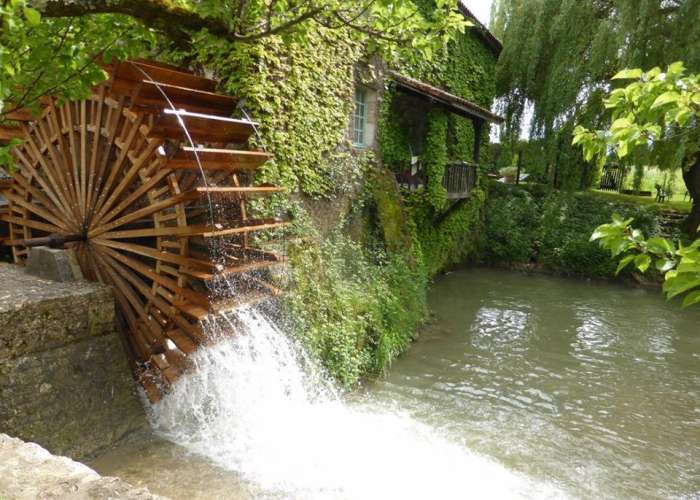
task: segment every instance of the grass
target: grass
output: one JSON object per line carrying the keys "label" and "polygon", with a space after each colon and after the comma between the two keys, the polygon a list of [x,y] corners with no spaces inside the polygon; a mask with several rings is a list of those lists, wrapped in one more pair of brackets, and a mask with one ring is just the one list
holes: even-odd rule
{"label": "grass", "polygon": [[655,207],[661,210],[672,210],[684,213],[690,212],[691,208],[691,201],[683,201],[682,194],[680,196],[676,195],[673,200],[662,203],[657,203],[654,196],[649,197],[621,194],[616,192],[612,192],[596,190],[592,190],[591,193],[601,198],[610,201],[632,203],[640,205],[646,205]]}

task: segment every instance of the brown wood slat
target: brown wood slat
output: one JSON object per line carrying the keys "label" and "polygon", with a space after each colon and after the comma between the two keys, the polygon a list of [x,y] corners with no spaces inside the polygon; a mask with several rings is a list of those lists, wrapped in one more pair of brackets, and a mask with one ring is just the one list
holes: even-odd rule
{"label": "brown wood slat", "polygon": [[181,118],[193,141],[204,143],[245,143],[254,132],[254,128],[257,124],[249,121],[222,117],[213,115],[181,111],[175,112],[166,109],[156,120],[154,127],[149,131],[149,137],[185,140],[186,135],[179,121]]}
{"label": "brown wood slat", "polygon": [[143,229],[129,229],[117,231],[112,231],[99,234],[100,242],[105,241],[115,242],[112,240],[169,236],[186,237],[200,236],[204,238],[211,238],[242,234],[266,230],[276,229],[287,226],[291,222],[284,221],[282,222],[276,222],[225,228],[222,225],[220,228],[207,225],[179,226],[156,227]]}
{"label": "brown wood slat", "polygon": [[165,167],[175,169],[199,170],[200,164],[204,170],[221,170],[234,172],[238,171],[253,170],[262,165],[270,159],[272,155],[261,151],[233,150],[223,149],[197,148],[185,147],[166,161]]}
{"label": "brown wood slat", "polygon": [[242,197],[242,196],[261,195],[283,192],[286,190],[279,187],[264,185],[258,186],[243,186],[239,187],[227,186],[203,186],[197,187],[189,192],[193,198],[198,198],[210,194],[221,196],[231,196],[235,198]]}
{"label": "brown wood slat", "polygon": [[166,331],[165,335],[183,352],[187,354],[191,354],[195,351],[197,347],[195,343],[184,333],[178,329],[174,329]]}
{"label": "brown wood slat", "polygon": [[[165,109],[172,109],[172,105],[177,109],[185,109],[192,112],[228,117],[234,112],[238,100],[229,96],[156,81],[143,80],[132,98],[132,104],[147,111],[151,110],[159,112]],[[124,84],[119,84],[117,79],[114,84],[118,87]]]}
{"label": "brown wood slat", "polygon": [[212,80],[195,75],[188,71],[157,63],[141,61],[126,61],[118,64],[112,72],[113,77],[113,81],[133,82],[131,86],[124,88],[112,86],[113,91],[119,93],[130,93],[134,86],[138,84],[146,78],[143,71],[152,79],[156,81],[203,91],[212,92],[216,91],[216,82]]}
{"label": "brown wood slat", "polygon": [[276,261],[259,261],[244,263],[237,265],[227,267],[220,271],[214,273],[187,269],[180,272],[205,281],[210,281],[216,278],[229,276],[235,274],[243,273],[267,268],[282,264],[286,261],[283,260]]}
{"label": "brown wood slat", "polygon": [[200,321],[207,317],[211,313],[208,309],[186,301],[175,301],[172,305],[192,318]]}

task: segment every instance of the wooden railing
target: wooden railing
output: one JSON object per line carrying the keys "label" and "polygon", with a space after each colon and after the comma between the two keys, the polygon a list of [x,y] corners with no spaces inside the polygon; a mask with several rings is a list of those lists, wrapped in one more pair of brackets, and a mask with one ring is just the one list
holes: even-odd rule
{"label": "wooden railing", "polygon": [[467,198],[476,184],[477,176],[477,165],[465,162],[450,164],[446,166],[443,181],[443,187],[447,190],[449,199],[458,199]]}
{"label": "wooden railing", "polygon": [[[477,176],[477,165],[465,162],[459,162],[446,165],[443,180],[443,186],[447,191],[449,199],[458,199],[467,198],[476,184]],[[422,188],[426,185],[427,179],[424,173],[420,171],[414,174],[409,170],[395,174],[397,181],[402,188],[412,191]]]}

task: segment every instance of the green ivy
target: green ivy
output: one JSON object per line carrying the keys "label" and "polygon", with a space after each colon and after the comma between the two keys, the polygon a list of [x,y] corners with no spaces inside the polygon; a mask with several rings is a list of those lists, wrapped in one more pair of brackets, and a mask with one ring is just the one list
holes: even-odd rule
{"label": "green ivy", "polygon": [[[483,221],[483,209],[486,196],[484,190],[476,189],[470,199],[449,203],[442,183],[445,166],[452,161],[471,161],[474,153],[474,128],[471,120],[434,108],[428,113],[426,134],[423,144],[422,163],[428,184],[424,190],[404,194],[408,202],[410,218],[415,226],[416,245],[420,247],[427,275],[434,275],[448,266],[464,260],[467,256],[476,252]],[[489,109],[495,95],[494,69],[497,57],[471,30],[445,45],[442,51],[433,55],[432,59],[413,64],[407,64],[399,69],[403,73],[430,83]],[[405,171],[410,159],[409,132],[416,124],[402,118],[404,111],[397,103],[399,94],[391,87],[385,94],[380,115],[379,138],[384,166],[395,171]],[[488,162],[488,127],[481,137],[482,165]],[[433,0],[420,0],[419,5],[427,12],[433,4]]]}
{"label": "green ivy", "polygon": [[[225,91],[242,99],[244,109],[260,123],[256,143],[274,153],[274,159],[258,173],[258,180],[286,187],[292,194],[257,209],[293,213],[295,232],[306,237],[289,250],[292,290],[285,300],[293,324],[292,331],[344,387],[351,387],[367,376],[382,373],[398,355],[405,351],[427,314],[426,299],[429,277],[471,251],[476,228],[481,220],[482,192],[449,210],[441,173],[452,155],[462,158],[473,149],[473,132],[469,121],[452,117],[442,111],[430,112],[427,159],[433,173],[427,193],[404,202],[389,167],[402,170],[409,164],[408,129],[396,116],[394,88],[387,88],[380,103],[379,136],[381,163],[376,162],[372,154],[351,149],[346,133],[353,104],[356,61],[367,60],[367,53],[351,32],[314,27],[305,34],[304,44],[274,36],[249,45],[233,45],[199,34],[195,54],[170,52],[173,61],[193,62],[212,69]],[[463,49],[474,51],[474,58],[460,63],[461,52],[433,54],[432,62],[412,60],[404,69],[407,74],[432,73],[443,81],[453,79],[455,88],[472,89],[463,95],[488,106],[493,95],[494,56],[471,34],[464,34]],[[323,237],[304,206],[307,198],[347,201],[352,211],[330,234]],[[467,77],[461,74],[482,63],[484,68]]]}
{"label": "green ivy", "polygon": [[298,191],[313,197],[331,197],[340,189],[347,188],[348,181],[357,181],[361,171],[361,162],[350,150],[347,135],[348,118],[351,114],[355,62],[363,57],[363,48],[354,40],[351,31],[329,30],[319,27],[306,33],[305,43],[286,41],[281,37],[268,37],[255,44],[229,44],[220,40],[213,41],[202,35],[202,43],[192,44],[198,48],[197,60],[215,71],[222,84],[223,90],[242,99],[244,109],[251,117],[260,120],[258,146],[274,152],[274,160],[267,163],[261,171],[258,180],[282,186],[293,192]]}
{"label": "green ivy", "polygon": [[423,158],[423,165],[427,180],[426,188],[428,197],[428,202],[434,209],[439,210],[443,208],[447,201],[447,192],[442,184],[445,168],[448,162],[447,147],[447,129],[448,121],[446,112],[441,109],[436,108],[431,110],[428,116],[428,129],[425,141],[425,152]]}

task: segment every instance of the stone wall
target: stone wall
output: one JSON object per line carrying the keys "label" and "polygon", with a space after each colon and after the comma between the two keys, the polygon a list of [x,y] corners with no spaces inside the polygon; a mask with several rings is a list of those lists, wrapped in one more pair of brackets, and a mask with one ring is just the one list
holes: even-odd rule
{"label": "stone wall", "polygon": [[128,364],[121,338],[115,327],[114,302],[110,288],[99,284],[84,282],[58,283],[28,275],[22,268],[8,264],[0,264],[0,431],[44,446],[54,453],[80,458],[111,445],[128,433],[146,425],[145,415]]}
{"label": "stone wall", "polygon": [[167,500],[163,497],[154,495],[144,488],[136,488],[117,478],[101,476],[91,468],[65,457],[53,456],[45,449],[33,443],[27,443],[0,433],[0,500],[31,500],[42,499],[87,500],[117,499],[128,500]]}

